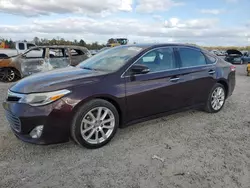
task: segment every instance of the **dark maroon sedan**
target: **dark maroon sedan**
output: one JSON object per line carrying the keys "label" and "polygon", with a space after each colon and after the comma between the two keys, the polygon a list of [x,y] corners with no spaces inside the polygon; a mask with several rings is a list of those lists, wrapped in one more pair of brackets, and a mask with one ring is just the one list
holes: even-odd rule
{"label": "dark maroon sedan", "polygon": [[233,92],[235,85],[235,67],[214,55],[206,51],[196,47],[178,44],[155,44],[153,45],[136,45],[115,47],[102,52],[86,60],[76,67],[70,67],[34,75],[21,80],[9,89],[8,97],[3,104],[11,128],[16,136],[24,141],[39,144],[49,144],[67,141],[71,137],[79,144],[88,148],[98,148],[108,143],[115,134],[118,127],[155,117],[168,113],[168,114],[188,108],[202,108],[211,113],[217,112],[221,110],[226,100]]}

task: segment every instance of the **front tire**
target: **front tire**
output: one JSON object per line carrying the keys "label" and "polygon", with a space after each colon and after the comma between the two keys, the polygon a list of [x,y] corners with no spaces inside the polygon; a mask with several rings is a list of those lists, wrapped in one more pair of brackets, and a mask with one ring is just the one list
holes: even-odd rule
{"label": "front tire", "polygon": [[216,113],[220,111],[223,107],[225,103],[226,97],[226,91],[223,85],[219,83],[216,83],[213,88],[212,88],[210,93],[205,107],[205,111],[207,111],[209,113]]}
{"label": "front tire", "polygon": [[87,148],[92,149],[100,148],[108,143],[114,136],[117,130],[119,123],[119,115],[114,105],[109,102],[105,100],[99,99],[95,99],[83,105],[76,113],[73,119],[71,127],[71,135],[74,140],[80,145]]}
{"label": "front tire", "polygon": [[17,78],[17,76],[16,71],[10,68],[3,68],[0,73],[0,80],[4,82],[12,82],[16,80]]}

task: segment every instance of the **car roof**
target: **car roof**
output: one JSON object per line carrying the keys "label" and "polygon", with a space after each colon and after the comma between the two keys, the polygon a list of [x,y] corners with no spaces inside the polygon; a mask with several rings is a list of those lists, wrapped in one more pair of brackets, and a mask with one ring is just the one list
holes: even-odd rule
{"label": "car roof", "polygon": [[146,49],[149,48],[167,47],[168,46],[183,47],[187,47],[196,49],[200,50],[202,49],[196,46],[187,44],[175,43],[156,43],[158,44],[154,43],[152,44],[148,43],[150,44],[139,44],[125,45],[127,46],[134,47],[138,47]]}
{"label": "car roof", "polygon": [[35,48],[33,49],[38,48],[67,48],[82,49],[88,49],[86,47],[73,45],[48,45],[46,46],[38,46],[30,48],[31,49],[32,49]]}

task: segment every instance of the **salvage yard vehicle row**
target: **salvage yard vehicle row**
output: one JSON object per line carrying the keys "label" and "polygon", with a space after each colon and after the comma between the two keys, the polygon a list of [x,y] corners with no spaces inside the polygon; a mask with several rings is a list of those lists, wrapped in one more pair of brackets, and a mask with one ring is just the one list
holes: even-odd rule
{"label": "salvage yard vehicle row", "polygon": [[13,57],[0,59],[0,81],[11,82],[17,79],[25,77],[35,73],[48,71],[53,69],[66,67],[69,66],[75,66],[90,57],[91,55],[87,48],[83,47],[75,46],[43,46],[37,47],[32,48],[24,53]]}

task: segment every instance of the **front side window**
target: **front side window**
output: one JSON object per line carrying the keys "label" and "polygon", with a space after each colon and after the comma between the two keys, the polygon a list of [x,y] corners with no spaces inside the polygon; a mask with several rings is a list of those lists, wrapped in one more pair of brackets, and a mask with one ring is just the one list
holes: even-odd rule
{"label": "front side window", "polygon": [[179,48],[179,53],[181,61],[181,67],[185,68],[189,67],[205,65],[207,64],[205,57],[200,51],[194,49],[186,48]]}
{"label": "front side window", "polygon": [[136,64],[142,64],[146,66],[150,69],[150,72],[155,72],[169,70],[177,68],[176,66],[173,49],[171,48],[160,48],[162,49],[157,49],[150,52],[149,52],[139,59]]}
{"label": "front side window", "polygon": [[209,64],[213,64],[218,60],[216,58],[211,55],[207,54],[205,54],[205,55],[207,59],[207,63]]}
{"label": "front side window", "polygon": [[29,50],[23,54],[23,57],[28,58],[44,58],[45,54],[45,49],[43,48],[37,48]]}
{"label": "front side window", "polygon": [[153,52],[150,52],[142,57],[141,62],[142,60],[143,64],[147,63],[154,62],[157,55],[156,51],[151,51]]}

